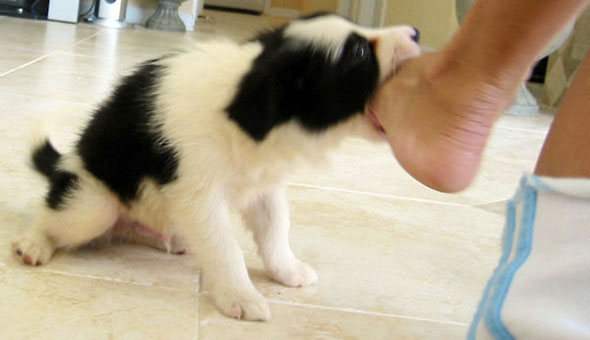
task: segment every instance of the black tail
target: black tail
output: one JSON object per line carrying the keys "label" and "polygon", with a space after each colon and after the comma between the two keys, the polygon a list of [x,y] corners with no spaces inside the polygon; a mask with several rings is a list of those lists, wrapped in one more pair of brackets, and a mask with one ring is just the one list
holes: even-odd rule
{"label": "black tail", "polygon": [[61,156],[55,149],[49,141],[50,140],[46,140],[43,144],[36,148],[34,150],[32,154],[32,161],[35,168],[38,171],[49,178],[51,178],[55,175],[57,170],[56,166],[58,161]]}

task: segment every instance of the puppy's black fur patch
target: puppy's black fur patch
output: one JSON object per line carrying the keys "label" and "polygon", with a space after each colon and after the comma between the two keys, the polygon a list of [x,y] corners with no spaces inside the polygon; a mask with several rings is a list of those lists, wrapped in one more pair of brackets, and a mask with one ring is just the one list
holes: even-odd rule
{"label": "puppy's black fur patch", "polygon": [[44,175],[49,178],[53,176],[57,170],[56,167],[58,161],[61,156],[50,143],[47,139],[45,143],[33,151],[32,156],[32,161],[35,168],[37,170]]}
{"label": "puppy's black fur patch", "polygon": [[64,205],[67,198],[69,194],[77,188],[79,179],[78,176],[73,173],[66,171],[57,171],[54,176],[50,177],[50,188],[47,194],[46,198],[46,202],[50,208],[56,210],[60,210]]}
{"label": "puppy's black fur patch", "polygon": [[263,46],[263,51],[255,60],[251,69],[244,77],[234,98],[227,109],[230,118],[238,123],[242,129],[257,141],[263,140],[273,127],[294,119],[309,131],[319,132],[363,110],[366,103],[378,85],[379,69],[377,58],[373,47],[367,39],[355,33],[351,33],[344,44],[341,54],[334,60],[327,52],[284,36],[284,27],[274,31],[263,33],[257,39]]}
{"label": "puppy's black fur patch", "polygon": [[35,169],[47,177],[50,183],[50,188],[46,196],[46,203],[51,209],[58,210],[62,208],[67,197],[78,184],[78,176],[70,172],[57,169],[57,163],[61,156],[50,143],[51,142],[47,141],[35,150],[32,155],[32,161]]}
{"label": "puppy's black fur patch", "polygon": [[109,99],[97,111],[83,133],[78,143],[77,148],[86,169],[118,195],[122,202],[128,203],[137,197],[140,183],[144,178],[151,178],[158,184],[163,185],[174,180],[177,175],[178,158],[176,152],[154,124],[155,102],[154,88],[164,67],[155,59],[142,64],[132,75],[125,77]]}

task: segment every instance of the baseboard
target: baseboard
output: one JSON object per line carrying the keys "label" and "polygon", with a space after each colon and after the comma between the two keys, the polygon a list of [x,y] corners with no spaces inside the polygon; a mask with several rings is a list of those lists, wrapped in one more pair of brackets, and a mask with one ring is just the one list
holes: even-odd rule
{"label": "baseboard", "polygon": [[254,15],[258,16],[262,14],[262,13],[263,12],[254,10],[238,8],[233,8],[220,6],[210,5],[204,5],[204,9],[208,10],[219,11],[220,11],[243,14]]}
{"label": "baseboard", "polygon": [[287,18],[297,18],[301,16],[301,12],[297,10],[293,9],[283,8],[270,7],[272,8],[267,8],[264,13],[264,14],[272,16],[284,17]]}

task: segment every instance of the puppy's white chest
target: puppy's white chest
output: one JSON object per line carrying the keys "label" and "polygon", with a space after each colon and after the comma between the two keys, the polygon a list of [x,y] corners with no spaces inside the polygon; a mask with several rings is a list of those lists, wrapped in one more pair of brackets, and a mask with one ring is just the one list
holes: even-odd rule
{"label": "puppy's white chest", "polygon": [[230,182],[228,182],[225,189],[226,193],[226,197],[232,206],[239,208],[244,208],[256,199],[260,194],[279,182],[277,176],[272,176],[268,175],[266,176],[262,175],[255,178],[244,176],[241,178],[237,178]]}

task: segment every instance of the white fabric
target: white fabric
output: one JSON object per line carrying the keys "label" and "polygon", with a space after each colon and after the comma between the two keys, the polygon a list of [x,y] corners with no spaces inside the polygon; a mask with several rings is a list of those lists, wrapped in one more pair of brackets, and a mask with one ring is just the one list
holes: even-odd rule
{"label": "white fabric", "polygon": [[[507,261],[501,262],[490,282],[487,297],[482,303],[479,321],[477,314],[472,327],[476,330],[467,337],[478,339],[590,339],[590,179],[555,179],[526,176],[513,202],[515,206],[513,239],[511,245],[505,245],[511,252],[506,257]],[[494,304],[501,301],[498,323],[490,322],[494,317]],[[529,225],[521,217],[531,212],[534,218]],[[519,255],[525,261],[517,266]],[[511,264],[517,268],[510,276]],[[501,294],[503,285],[508,288],[505,294]],[[530,237],[531,243],[527,242],[527,230]],[[511,224],[509,215],[507,225]]]}

